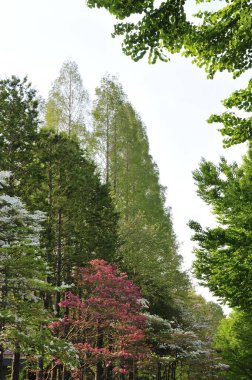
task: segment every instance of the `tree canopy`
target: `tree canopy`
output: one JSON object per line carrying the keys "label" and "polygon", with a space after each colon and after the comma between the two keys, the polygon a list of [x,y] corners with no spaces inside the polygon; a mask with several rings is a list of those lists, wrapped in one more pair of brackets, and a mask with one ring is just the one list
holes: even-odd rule
{"label": "tree canopy", "polygon": [[[120,20],[126,20],[116,24],[113,36],[124,35],[123,50],[125,54],[130,56],[136,61],[148,54],[150,63],[155,63],[157,59],[166,60],[170,59],[168,53],[176,53],[180,52],[187,57],[191,57],[198,66],[204,67],[211,78],[218,71],[227,70],[237,76],[250,68],[252,64],[251,56],[252,18],[252,6],[250,0],[240,0],[222,1],[220,5],[210,1],[205,2],[210,4],[207,10],[200,10],[196,15],[196,22],[192,22],[188,14],[187,1],[169,0],[158,2],[152,0],[138,1],[106,0],[87,0],[87,5],[92,8],[97,7],[103,7]],[[197,0],[197,4],[201,5],[205,1]],[[137,15],[138,17],[130,18]]]}
{"label": "tree canopy", "polygon": [[244,309],[251,309],[251,210],[251,148],[244,160],[243,165],[240,167],[235,163],[229,165],[223,157],[218,166],[205,160],[202,161],[199,169],[194,172],[194,178],[198,187],[198,194],[211,208],[217,219],[218,226],[212,228],[202,228],[199,223],[191,221],[189,224],[194,231],[193,240],[198,242],[198,248],[195,249],[196,257],[196,261],[194,265],[197,277],[217,296],[222,298],[233,307],[238,306]]}

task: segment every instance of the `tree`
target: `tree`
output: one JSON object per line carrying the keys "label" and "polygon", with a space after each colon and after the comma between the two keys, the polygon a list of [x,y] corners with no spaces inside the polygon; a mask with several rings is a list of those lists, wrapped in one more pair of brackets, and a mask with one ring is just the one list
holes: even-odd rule
{"label": "tree", "polygon": [[[46,263],[43,256],[43,252],[39,246],[39,233],[41,229],[41,223],[44,217],[41,212],[29,213],[19,198],[8,195],[8,181],[11,176],[11,172],[0,172],[0,208],[1,212],[0,223],[0,319],[1,351],[5,348],[11,348],[14,352],[12,369],[11,380],[19,380],[19,373],[20,353],[26,343],[30,344],[34,343],[34,337],[42,324],[43,307],[39,294],[49,288],[44,281],[46,270]],[[2,362],[0,366],[2,370]]]}
{"label": "tree", "polygon": [[148,342],[151,345],[153,354],[146,366],[146,370],[153,374],[156,373],[156,379],[169,379],[174,380],[178,378],[189,379],[211,379],[215,376],[216,378],[223,369],[220,359],[212,348],[212,340],[215,335],[217,326],[223,315],[221,308],[205,301],[203,297],[198,296],[192,291],[189,295],[190,299],[185,299],[183,314],[183,325],[178,323],[175,319],[171,320],[164,319],[159,316],[155,315],[146,314],[148,321],[148,327],[146,333]]}
{"label": "tree", "polygon": [[119,152],[121,145],[121,131],[122,125],[120,117],[120,111],[122,106],[125,101],[125,95],[120,84],[115,77],[111,77],[108,75],[102,78],[100,87],[96,87],[96,98],[94,102],[92,113],[93,117],[92,150],[99,165],[103,178],[106,183],[110,182],[114,189],[117,187],[117,177],[121,168],[119,166]]}
{"label": "tree", "polygon": [[[15,196],[18,192],[23,196],[25,192],[24,180],[30,173],[30,164],[33,159],[33,151],[36,140],[39,121],[39,100],[35,90],[31,86],[27,78],[22,79],[12,76],[11,78],[0,81],[0,166],[1,170],[11,171],[12,175],[13,191],[15,185]],[[17,187],[17,182],[21,185]]]}
{"label": "tree", "polygon": [[[219,129],[223,137],[224,135],[223,143],[225,147],[229,147],[233,145],[242,143],[246,141],[251,141],[252,135],[252,118],[249,113],[252,111],[252,78],[248,84],[247,88],[235,91],[232,95],[223,101],[224,105],[228,110],[220,115],[213,115],[208,119],[209,123],[221,123],[224,125]],[[233,111],[236,109],[238,111],[237,114]]]}
{"label": "tree", "polygon": [[[180,268],[181,258],[177,252],[177,243],[173,229],[170,210],[165,207],[165,188],[160,184],[158,169],[149,152],[149,145],[145,127],[141,119],[129,102],[120,84],[113,78],[107,77],[102,80],[101,86],[96,91],[97,97],[94,104],[93,116],[94,120],[94,130],[92,136],[94,147],[101,150],[104,160],[97,159],[97,164],[105,170],[105,178],[108,182],[112,198],[115,204],[116,210],[120,213],[119,232],[122,243],[118,250],[121,267],[129,274],[130,278],[140,286],[145,297],[151,301],[151,312],[157,313],[157,309],[164,314],[174,312],[174,298],[185,291],[188,285],[188,279],[186,275]],[[102,161],[106,162],[105,169]]]}
{"label": "tree", "polygon": [[[148,53],[150,63],[154,63],[159,59],[165,61],[170,59],[169,54],[180,53],[187,57],[192,58],[192,62],[205,69],[209,78],[213,78],[216,72],[227,71],[233,73],[234,79],[252,67],[251,53],[252,23],[252,5],[250,0],[227,0],[217,5],[212,5],[213,1],[195,0],[196,4],[210,3],[207,10],[201,10],[195,15],[197,23],[190,21],[186,10],[186,1],[165,0],[159,3],[154,0],[136,1],[87,0],[87,4],[90,8],[103,7],[120,20],[127,20],[116,24],[113,36],[124,36],[122,47],[125,54],[130,56],[133,60],[138,61]],[[216,121],[225,123],[221,131],[225,138],[224,145],[228,146],[251,139],[251,118],[246,119],[238,114],[227,112],[219,116],[214,115],[210,118],[210,122]],[[247,89],[235,92],[224,104],[229,108],[235,106],[239,109],[243,108],[247,111],[251,110],[251,83]],[[136,21],[127,18],[132,15],[137,15]]]}
{"label": "tree", "polygon": [[[60,290],[61,284],[72,284],[72,268],[83,266],[93,257],[99,257],[110,260],[116,256],[117,238],[117,221],[118,217],[114,210],[106,185],[101,184],[94,164],[87,159],[77,140],[68,137],[64,132],[56,133],[50,129],[42,128],[39,134],[36,152],[36,161],[34,173],[38,172],[37,176],[31,179],[29,186],[31,205],[36,205],[47,214],[42,233],[42,245],[47,253],[47,260],[51,270],[47,281],[57,287],[55,302],[55,308],[59,313]],[[47,307],[52,305],[52,300],[46,299]]]}
{"label": "tree", "polygon": [[73,61],[65,61],[61,68],[59,76],[54,82],[51,89],[46,107],[46,119],[47,125],[49,125],[56,131],[62,131],[67,132],[68,135],[76,135],[83,138],[86,132],[86,119],[87,115],[88,93],[84,88],[82,80],[78,70],[77,64]]}
{"label": "tree", "polygon": [[60,306],[69,310],[68,314],[62,319],[51,324],[51,328],[60,335],[63,339],[67,337],[73,343],[79,354],[80,366],[76,373],[80,375],[84,373],[92,372],[95,367],[96,379],[99,380],[105,378],[105,372],[107,377],[108,373],[126,373],[133,370],[131,366],[132,361],[137,361],[142,358],[148,353],[144,338],[144,328],[146,321],[146,317],[141,314],[141,295],[139,290],[127,277],[125,273],[120,273],[115,266],[109,265],[105,260],[92,260],[87,268],[80,268],[77,273],[78,281],[78,297],[71,292],[67,292],[63,301],[61,301]]}
{"label": "tree", "polygon": [[250,379],[252,375],[252,347],[251,327],[252,321],[250,313],[242,312],[236,310],[231,313],[228,318],[224,319],[219,326],[217,335],[215,341],[215,347],[228,365],[229,369],[225,377],[227,379],[239,379],[243,380]]}
{"label": "tree", "polygon": [[[113,36],[124,35],[123,48],[124,53],[136,61],[142,58],[145,54],[149,52],[149,61],[155,63],[157,59],[168,60],[166,53],[176,53],[181,51],[186,56],[192,57],[194,62],[199,66],[205,68],[211,78],[216,71],[227,70],[237,76],[251,67],[251,2],[247,0],[239,0],[225,1],[223,6],[209,7],[208,11],[200,11],[195,15],[199,20],[198,24],[191,22],[187,16],[185,5],[186,1],[174,1],[166,0],[157,5],[154,0],[136,1],[87,0],[87,6],[92,7],[104,7],[119,20],[123,20],[134,14],[139,16],[135,22],[131,19],[116,24]],[[199,0],[195,3],[203,3],[203,0]]]}
{"label": "tree", "polygon": [[228,165],[223,157],[218,166],[204,160],[202,161],[198,170],[194,172],[194,178],[198,187],[198,194],[207,204],[211,206],[213,212],[217,219],[218,226],[211,228],[202,228],[199,223],[191,221],[189,225],[194,231],[193,240],[198,242],[198,248],[195,249],[196,256],[196,260],[194,264],[195,273],[203,285],[208,286],[213,293],[225,301],[232,307],[238,306],[245,310],[251,309],[251,245],[251,149],[249,149],[248,155],[244,157],[244,162],[240,167],[235,163]]}

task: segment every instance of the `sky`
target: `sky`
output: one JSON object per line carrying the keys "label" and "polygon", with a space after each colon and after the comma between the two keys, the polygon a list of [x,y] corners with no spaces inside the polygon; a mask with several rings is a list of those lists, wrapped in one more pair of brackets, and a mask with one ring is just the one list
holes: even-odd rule
{"label": "sky", "polygon": [[[217,74],[213,80],[207,80],[205,71],[191,64],[189,59],[174,55],[169,63],[158,62],[154,65],[149,65],[146,58],[136,63],[122,53],[120,38],[110,38],[113,31],[114,18],[104,10],[88,9],[84,0],[0,0],[0,30],[1,42],[0,77],[4,78],[11,75],[22,77],[26,75],[41,95],[46,98],[52,82],[56,79],[63,61],[70,59],[77,63],[85,86],[93,99],[95,87],[99,85],[100,79],[107,73],[118,76],[129,99],[141,117],[146,126],[152,155],[160,170],[160,182],[167,187],[167,205],[172,208],[174,228],[180,244],[180,251],[184,258],[184,268],[190,268],[193,258],[193,244],[190,240],[191,233],[187,225],[189,219],[197,220],[204,226],[212,226],[214,221],[209,209],[196,195],[196,188],[193,182],[192,171],[196,169],[202,157],[217,163],[221,154],[231,161],[240,161],[247,148],[243,145],[223,150],[221,136],[215,125],[209,125],[206,121],[210,114],[224,111],[221,101],[233,91],[246,86],[249,77],[248,73],[235,80],[227,73]],[[192,1],[188,0],[188,12],[193,12]],[[202,293],[208,298],[206,291]]]}

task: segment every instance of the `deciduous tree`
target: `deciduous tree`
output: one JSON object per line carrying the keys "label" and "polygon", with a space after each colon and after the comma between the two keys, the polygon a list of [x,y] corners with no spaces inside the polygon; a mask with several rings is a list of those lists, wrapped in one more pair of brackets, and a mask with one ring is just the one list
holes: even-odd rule
{"label": "deciduous tree", "polygon": [[195,273],[203,285],[208,286],[216,296],[221,298],[231,306],[238,306],[245,310],[251,309],[251,255],[251,149],[249,149],[248,155],[244,157],[244,162],[240,167],[235,163],[229,165],[223,157],[218,166],[203,159],[198,170],[194,172],[194,178],[198,187],[198,193],[205,202],[210,205],[217,220],[217,226],[212,228],[202,228],[199,223],[191,221],[190,226],[194,231],[193,240],[198,242],[198,246],[195,250],[196,256],[196,260],[194,264]]}
{"label": "deciduous tree", "polygon": [[107,377],[108,373],[127,373],[133,370],[131,363],[144,357],[148,352],[144,336],[144,328],[146,321],[146,317],[141,314],[141,295],[139,290],[127,277],[125,273],[120,273],[115,266],[109,265],[105,260],[92,260],[87,268],[80,268],[77,274],[78,278],[78,290],[79,296],[75,295],[71,292],[67,292],[65,298],[59,305],[63,308],[67,308],[69,311],[62,320],[53,322],[50,327],[61,336],[70,340],[79,353],[80,366],[76,373],[86,373],[95,369],[96,379],[100,380]]}

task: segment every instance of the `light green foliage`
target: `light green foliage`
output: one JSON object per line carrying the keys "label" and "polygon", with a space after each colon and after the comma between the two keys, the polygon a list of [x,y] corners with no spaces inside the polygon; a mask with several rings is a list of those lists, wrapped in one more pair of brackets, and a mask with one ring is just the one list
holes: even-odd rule
{"label": "light green foliage", "polygon": [[193,60],[198,66],[206,68],[205,69],[211,79],[217,71],[222,71],[226,70],[233,73],[234,77],[238,76],[252,67],[251,55],[252,19],[252,5],[250,0],[228,0],[222,2],[224,6],[218,6],[216,10],[205,11],[201,11],[196,14],[200,21],[199,25],[193,25],[192,29],[186,38],[185,49],[185,55],[193,58]]}
{"label": "light green foliage", "polygon": [[[118,0],[114,1],[87,0],[87,6],[92,7],[103,7],[119,19],[125,20],[116,24],[113,36],[124,36],[122,47],[123,52],[137,62],[148,53],[150,63],[154,63],[159,59],[167,62],[170,58],[170,54],[179,53],[187,57],[192,58],[192,62],[205,69],[209,78],[213,78],[216,72],[227,71],[233,73],[234,78],[240,75],[252,67],[252,5],[250,0],[227,0],[217,3],[213,1],[195,0],[198,5],[202,7],[201,3],[208,3],[208,7],[204,4],[202,9],[197,12],[193,21],[189,21],[186,11],[187,4],[185,0],[165,0],[160,3],[154,0],[138,1],[125,1]],[[208,121],[213,122],[222,122],[225,126],[220,129],[223,136],[225,136],[224,145],[228,146],[252,139],[251,138],[251,117],[246,118],[242,115],[231,112],[226,112],[219,116],[213,114]],[[251,81],[246,90],[237,91],[223,103],[228,108],[236,107],[246,111],[251,110]],[[132,15],[138,15],[132,19],[128,17]],[[243,103],[245,97],[248,107]]]}
{"label": "light green foliage", "polygon": [[251,379],[252,373],[252,318],[250,313],[234,311],[229,317],[223,320],[218,329],[217,336],[215,340],[215,346],[218,351],[225,361],[229,365],[229,369],[224,378],[228,379],[237,380],[235,379],[247,380]]}
{"label": "light green foliage", "polygon": [[[224,106],[229,110],[219,115],[211,115],[208,121],[211,123],[218,122],[216,123],[221,123],[224,125],[219,130],[224,137],[223,142],[224,146],[227,147],[247,141],[250,141],[252,137],[252,119],[251,115],[252,109],[252,79],[251,79],[246,89],[237,90],[229,97],[223,101]],[[234,111],[236,110],[237,114]]]}
{"label": "light green foliage", "polygon": [[67,132],[69,136],[73,136],[77,135],[78,137],[83,139],[86,132],[86,123],[88,100],[89,97],[87,92],[84,88],[82,80],[78,70],[78,67],[76,63],[72,61],[65,61],[61,68],[59,76],[54,82],[51,89],[46,107],[46,124],[48,125],[56,131],[62,131]]}
{"label": "light green foliage", "polygon": [[194,178],[198,187],[198,193],[203,200],[211,206],[213,212],[216,216],[218,225],[214,228],[203,228],[196,222],[191,221],[190,226],[194,231],[193,240],[198,242],[198,248],[195,249],[197,259],[194,264],[195,273],[202,283],[204,285],[208,286],[213,293],[227,302],[232,306],[239,306],[245,310],[251,309],[251,238],[251,194],[251,150],[250,148],[248,154],[244,159],[244,164],[240,167],[236,164],[228,165],[224,157],[218,166],[204,160],[202,161],[198,170],[194,172]]}
{"label": "light green foliage", "polygon": [[[220,6],[213,5],[206,11],[199,11],[196,16],[196,23],[189,21],[185,9],[186,0],[166,0],[157,5],[154,0],[138,1],[123,1],[119,0],[113,1],[87,0],[88,7],[103,7],[120,19],[126,20],[115,25],[114,35],[124,35],[123,48],[124,53],[131,56],[133,60],[138,61],[148,52],[150,62],[155,63],[157,59],[167,60],[167,53],[174,53],[182,51],[184,55],[191,57],[198,66],[205,68],[209,76],[213,77],[216,71],[228,70],[236,76],[251,68],[251,38],[252,24],[251,17],[252,13],[251,9],[252,5],[249,0],[241,0],[223,1]],[[128,17],[135,14],[139,15],[137,21],[133,22]],[[204,1],[195,1],[199,4]]]}
{"label": "light green foliage", "polygon": [[145,128],[142,121],[128,100],[121,86],[116,79],[108,76],[102,79],[101,85],[96,91],[97,98],[94,103],[93,116],[94,120],[93,143],[95,153],[100,152],[103,156],[96,156],[97,161],[104,173],[104,180],[109,183],[112,198],[120,215],[119,229],[121,244],[118,251],[121,265],[141,288],[145,297],[151,301],[151,310],[157,312],[157,308],[163,315],[172,314],[176,308],[173,300],[186,290],[188,285],[188,278],[180,269],[181,258],[178,254],[176,239],[173,230],[170,212],[165,208],[165,189],[160,185],[158,169],[149,152],[149,146]]}
{"label": "light green foliage", "polygon": [[[97,161],[102,175],[103,180],[107,183],[110,181],[111,185],[115,188],[117,184],[117,176],[122,169],[118,157],[118,153],[122,148],[122,121],[124,116],[122,110],[125,99],[125,95],[120,84],[118,83],[116,78],[108,75],[102,78],[100,87],[96,88],[96,98],[94,102],[92,111],[93,117],[93,131],[91,139],[91,150]],[[111,177],[113,172],[113,179]]]}

